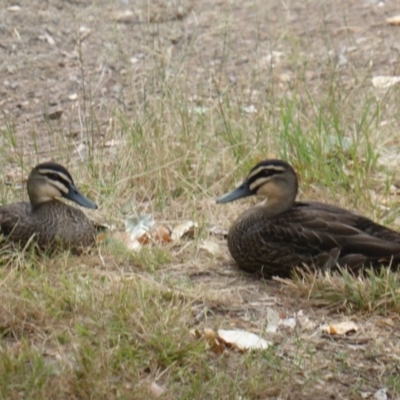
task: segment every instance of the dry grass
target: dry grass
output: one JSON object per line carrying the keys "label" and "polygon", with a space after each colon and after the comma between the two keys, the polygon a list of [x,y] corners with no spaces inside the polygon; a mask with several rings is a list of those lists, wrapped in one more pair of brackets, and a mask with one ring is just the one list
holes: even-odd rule
{"label": "dry grass", "polygon": [[[347,275],[301,275],[289,283],[261,282],[237,270],[228,257],[224,239],[209,234],[209,225],[227,228],[240,211],[250,206],[246,201],[224,207],[215,205],[215,198],[236,184],[258,159],[273,156],[290,160],[301,174],[301,197],[327,201],[353,209],[398,228],[398,204],[399,104],[397,87],[381,92],[371,86],[372,75],[399,75],[394,28],[385,25],[385,14],[395,13],[394,6],[352,3],[337,0],[282,3],[278,1],[231,2],[138,2],[122,23],[113,17],[125,8],[100,1],[87,6],[58,0],[47,4],[37,1],[16,11],[0,10],[5,32],[1,48],[0,82],[8,80],[2,93],[0,124],[0,161],[4,171],[0,194],[3,203],[26,198],[24,183],[33,164],[52,158],[67,166],[81,190],[100,205],[100,211],[87,214],[122,229],[126,216],[151,213],[156,220],[169,226],[190,218],[200,225],[195,237],[183,239],[179,245],[154,245],[135,254],[117,245],[102,245],[80,258],[64,253],[54,258],[19,252],[0,254],[0,394],[2,398],[148,399],[152,381],[166,388],[162,398],[281,399],[321,398],[356,399],[385,387],[392,398],[400,395],[398,335],[398,275],[386,271],[357,279]],[[190,328],[242,328],[265,336],[275,344],[265,352],[244,354],[231,351],[219,356],[189,335]],[[335,338],[322,335],[318,324],[350,318],[361,326],[355,336]],[[266,333],[268,306],[298,321],[295,329],[282,328],[275,334]],[[216,257],[201,248],[204,240],[214,240],[223,251]],[[54,120],[42,116],[56,108],[63,110],[62,119]],[[302,310],[309,323],[305,323],[298,311]]]}

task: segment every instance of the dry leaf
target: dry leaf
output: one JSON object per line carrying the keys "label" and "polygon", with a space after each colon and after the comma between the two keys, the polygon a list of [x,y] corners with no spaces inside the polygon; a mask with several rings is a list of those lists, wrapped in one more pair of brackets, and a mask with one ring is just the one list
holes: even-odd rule
{"label": "dry leaf", "polygon": [[51,36],[47,33],[43,36],[45,36],[45,40],[47,41],[49,45],[54,46],[56,43],[52,36]]}
{"label": "dry leaf", "polygon": [[221,250],[219,245],[216,243],[212,241],[208,240],[204,240],[200,245],[199,247],[209,252],[211,255],[216,256],[220,255],[221,254]]}
{"label": "dry leaf", "polygon": [[157,398],[161,396],[165,391],[165,388],[159,385],[155,382],[152,382],[149,389],[150,393],[152,396]]}
{"label": "dry leaf", "polygon": [[130,23],[134,22],[134,13],[130,10],[126,10],[124,11],[119,13],[114,17],[117,22],[122,23]]}
{"label": "dry leaf", "polygon": [[151,238],[151,237],[149,232],[144,232],[142,235],[133,240],[138,242],[140,245],[144,245],[149,243]]}
{"label": "dry leaf", "polygon": [[218,354],[222,354],[224,351],[226,346],[225,345],[217,336],[217,335],[212,329],[208,328],[204,328],[202,332],[197,329],[193,330],[190,331],[191,335],[192,335],[199,339],[200,338],[205,338],[210,346],[210,347],[214,353]]}
{"label": "dry leaf", "polygon": [[[110,237],[123,243],[128,250],[137,251],[141,249],[141,245],[137,239],[132,239],[131,235],[127,232],[113,232],[110,236],[106,235],[105,239],[109,238]],[[101,236],[101,233],[100,235],[97,236]]]}
{"label": "dry leaf", "polygon": [[396,26],[400,26],[400,15],[395,16],[390,18],[386,18],[388,19],[386,20],[388,24]]}
{"label": "dry leaf", "polygon": [[194,336],[194,337],[199,339],[201,336],[201,332],[197,329],[192,329],[189,331],[190,335]]}
{"label": "dry leaf", "polygon": [[373,86],[379,89],[387,89],[392,86],[400,82],[400,76],[376,76],[372,78],[372,82]]}
{"label": "dry leaf", "polygon": [[217,226],[211,226],[209,229],[209,233],[213,235],[223,237],[221,238],[226,238],[228,234],[228,230],[221,228]]}
{"label": "dry leaf", "polygon": [[302,328],[308,330],[314,329],[316,324],[312,321],[306,316],[304,314],[303,310],[299,310],[299,311],[296,316],[296,318]]}
{"label": "dry leaf", "polygon": [[208,339],[212,338],[213,340],[216,336],[216,334],[213,329],[208,328],[204,328],[204,329],[203,333],[206,338]]}
{"label": "dry leaf", "polygon": [[292,329],[296,326],[297,322],[296,323],[296,318],[292,317],[290,318],[288,318],[281,320],[280,324],[289,328],[293,328]]}
{"label": "dry leaf", "polygon": [[171,235],[171,239],[172,241],[176,241],[183,237],[184,236],[194,232],[195,228],[199,225],[195,222],[189,220],[181,223],[175,226],[172,230]]}
{"label": "dry leaf", "polygon": [[213,330],[209,328],[205,328],[204,331],[204,336],[208,342],[213,352],[217,354],[221,354],[224,352],[225,348],[225,344],[220,340],[219,339],[216,334]]}
{"label": "dry leaf", "polygon": [[53,37],[48,34],[46,34],[45,37],[46,40],[49,45],[54,46],[56,43]]}
{"label": "dry leaf", "polygon": [[248,105],[250,106],[243,107],[243,111],[247,114],[252,114],[257,112],[257,110],[255,106],[253,105]]}
{"label": "dry leaf", "polygon": [[106,147],[113,147],[118,146],[122,144],[124,144],[124,142],[120,140],[112,139],[107,141],[105,141],[103,146]]}
{"label": "dry leaf", "polygon": [[79,38],[82,43],[91,33],[91,29],[88,28],[84,26],[81,26],[79,29],[79,34],[80,34]]}
{"label": "dry leaf", "polygon": [[224,342],[228,345],[232,346],[240,350],[263,350],[268,348],[271,343],[268,342],[257,335],[243,330],[227,330],[219,329],[218,332],[218,338]]}
{"label": "dry leaf", "polygon": [[321,330],[326,332],[331,335],[344,335],[348,333],[355,332],[358,330],[358,327],[354,322],[350,321],[343,321],[345,322],[341,322],[333,324],[325,325],[321,327]]}
{"label": "dry leaf", "polygon": [[269,307],[267,307],[267,325],[266,332],[271,333],[276,333],[281,322],[278,312]]}
{"label": "dry leaf", "polygon": [[387,393],[387,389],[385,388],[381,388],[383,389],[380,389],[374,394],[373,399],[378,400],[387,400],[388,398]]}
{"label": "dry leaf", "polygon": [[96,244],[104,243],[103,242],[107,239],[108,235],[107,232],[101,232],[96,235],[96,240],[95,238]]}
{"label": "dry leaf", "polygon": [[158,225],[151,230],[151,237],[154,241],[159,242],[165,243],[167,242],[171,242],[171,234],[169,229],[164,226],[160,225]]}
{"label": "dry leaf", "polygon": [[207,110],[207,108],[200,106],[197,106],[189,108],[189,112],[201,115],[205,114]]}
{"label": "dry leaf", "polygon": [[113,232],[112,234],[103,236],[98,234],[97,238],[97,242],[101,242],[109,238],[115,239],[123,243],[127,249],[136,251],[140,250],[142,246],[151,242],[161,242],[163,243],[171,241],[170,231],[165,227],[161,225],[155,226],[155,222],[151,215],[145,214],[135,218],[130,217],[125,220],[125,232]]}
{"label": "dry leaf", "polygon": [[125,232],[116,232],[111,235],[111,237],[120,241],[125,244],[127,249],[136,251],[140,249],[142,244],[148,243],[150,239],[150,233],[151,228],[155,225],[155,222],[151,215],[145,214],[136,218],[130,217],[125,220]]}
{"label": "dry leaf", "polygon": [[7,10],[10,11],[14,12],[22,10],[20,9],[22,8],[18,5],[14,5],[9,7],[8,6]]}

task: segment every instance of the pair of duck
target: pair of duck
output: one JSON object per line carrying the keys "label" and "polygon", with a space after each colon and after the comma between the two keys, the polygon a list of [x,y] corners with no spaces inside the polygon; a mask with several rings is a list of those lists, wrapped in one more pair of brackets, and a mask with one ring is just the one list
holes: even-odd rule
{"label": "pair of duck", "polygon": [[[400,234],[353,212],[332,205],[316,202],[297,202],[298,180],[295,172],[291,165],[281,160],[266,160],[257,164],[239,187],[219,198],[216,203],[225,203],[249,196],[258,195],[265,198],[264,202],[244,212],[233,224],[228,235],[228,247],[232,256],[241,268],[261,275],[266,278],[274,276],[289,276],[294,268],[306,265],[321,269],[328,269],[337,266],[343,266],[355,271],[364,266],[397,265],[400,261]],[[52,247],[55,243],[62,248],[78,249],[91,246],[95,243],[95,226],[82,211],[56,199],[64,197],[84,207],[96,209],[97,205],[87,198],[77,189],[69,172],[59,164],[48,162],[36,166],[29,175],[27,187],[30,202],[15,203],[0,207],[0,232],[14,242],[25,244],[32,240],[41,248]]]}

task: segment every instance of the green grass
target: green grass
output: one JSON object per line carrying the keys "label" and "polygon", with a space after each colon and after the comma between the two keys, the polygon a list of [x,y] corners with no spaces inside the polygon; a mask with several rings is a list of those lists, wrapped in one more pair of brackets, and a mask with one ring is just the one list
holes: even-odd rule
{"label": "green grass", "polygon": [[363,275],[355,276],[346,270],[341,270],[340,273],[336,272],[318,272],[314,273],[309,271],[297,270],[294,274],[294,279],[285,281],[290,288],[298,290],[303,296],[310,300],[312,304],[319,306],[325,306],[349,313],[359,312],[368,313],[376,313],[382,315],[387,315],[400,310],[400,283],[398,273],[385,268],[383,268],[379,271],[371,270],[366,270]]}
{"label": "green grass", "polygon": [[[2,288],[1,298],[2,306],[0,352],[1,392],[3,398],[14,398],[18,393],[26,398],[38,398],[45,397],[62,398],[66,396],[83,397],[89,396],[103,397],[110,393],[119,398],[130,398],[133,388],[139,397],[145,397],[151,382],[160,376],[160,382],[166,382],[170,395],[185,398],[218,394],[225,398],[237,395],[253,396],[278,390],[281,385],[290,380],[293,366],[276,355],[275,348],[256,354],[236,354],[216,356],[208,349],[205,341],[193,339],[188,332],[192,311],[192,296],[153,282],[134,274],[131,279],[126,279],[123,274],[90,274],[90,266],[68,267],[62,270],[58,266],[46,265],[39,271],[28,270],[8,272],[9,289]],[[300,365],[296,369],[303,369],[309,357],[299,348]],[[266,372],[269,380],[262,379]]]}

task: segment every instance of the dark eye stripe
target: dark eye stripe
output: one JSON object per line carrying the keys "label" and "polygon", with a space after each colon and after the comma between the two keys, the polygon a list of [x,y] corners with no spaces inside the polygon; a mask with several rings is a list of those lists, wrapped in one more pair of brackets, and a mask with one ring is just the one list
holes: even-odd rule
{"label": "dark eye stripe", "polygon": [[50,180],[59,182],[66,186],[67,188],[70,184],[70,182],[64,179],[59,174],[55,173],[47,173],[44,175],[50,179]]}
{"label": "dark eye stripe", "polygon": [[54,181],[58,181],[62,183],[67,187],[71,184],[73,184],[73,183],[69,178],[69,176],[61,172],[55,171],[51,169],[39,169],[38,172],[43,175]]}
{"label": "dark eye stripe", "polygon": [[66,181],[70,183],[74,184],[72,177],[68,171],[62,166],[56,163],[52,162],[47,162],[45,163],[40,164],[35,168],[39,171],[38,172],[44,175],[48,173],[52,173],[57,174],[63,178]]}
{"label": "dark eye stripe", "polygon": [[270,165],[272,166],[259,166],[252,170],[248,176],[247,179],[250,185],[261,178],[269,178],[273,176],[279,175],[285,172],[285,169],[282,167],[276,166]]}

